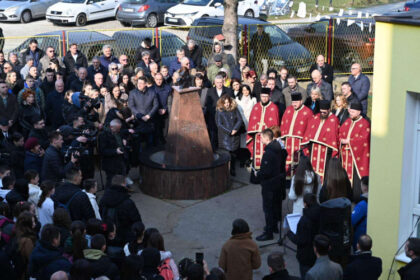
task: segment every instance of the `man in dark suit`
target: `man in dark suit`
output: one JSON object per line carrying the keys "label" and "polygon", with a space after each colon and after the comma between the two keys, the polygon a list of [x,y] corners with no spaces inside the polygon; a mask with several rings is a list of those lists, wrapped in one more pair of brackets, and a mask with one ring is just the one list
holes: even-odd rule
{"label": "man in dark suit", "polygon": [[372,238],[368,235],[362,235],[359,239],[357,245],[357,250],[355,255],[351,259],[350,263],[346,267],[344,271],[343,278],[345,280],[377,280],[380,276],[382,272],[382,259],[372,256],[371,247],[372,249]]}
{"label": "man in dark suit", "polygon": [[216,108],[217,101],[221,98],[220,97],[226,94],[233,98],[233,93],[231,89],[224,86],[223,83],[223,78],[221,75],[217,75],[214,81],[215,87],[209,89],[206,98],[204,112],[207,125],[210,136],[210,140],[214,151],[217,147],[217,127],[215,122]]}
{"label": "man in dark suit", "polygon": [[281,120],[284,112],[286,108],[285,103],[285,98],[281,90],[276,86],[276,82],[275,78],[268,78],[267,85],[267,87],[270,91],[270,100],[275,104],[276,104],[279,110],[279,119]]}
{"label": "man in dark suit", "polygon": [[0,117],[7,119],[9,123],[9,127],[13,126],[15,123],[17,119],[18,113],[18,103],[16,98],[17,97],[13,95],[8,93],[8,87],[5,81],[4,80],[0,80]]}
{"label": "man in dark suit", "polygon": [[419,279],[420,271],[420,238],[409,238],[406,243],[405,246],[405,252],[406,256],[410,258],[411,260],[412,261],[405,266],[399,269],[398,272],[401,278],[401,280],[414,280]]}
{"label": "man in dark suit", "polygon": [[332,86],[328,83],[323,80],[321,72],[316,69],[311,72],[311,75],[313,82],[309,83],[307,87],[307,95],[309,98],[314,87],[318,87],[320,90],[324,100],[326,100],[330,101],[333,99],[333,95]]}
{"label": "man in dark suit", "polygon": [[316,63],[312,65],[309,72],[311,73],[316,69],[320,71],[322,76],[322,80],[330,84],[332,84],[333,80],[333,67],[325,62],[325,57],[321,54],[317,56]]}
{"label": "man in dark suit", "polygon": [[367,113],[368,101],[368,96],[370,88],[370,82],[369,78],[362,73],[362,69],[360,64],[356,63],[351,66],[351,71],[352,75],[349,77],[348,81],[352,89],[352,92],[357,96],[361,103],[363,107],[363,109],[362,113],[365,114]]}

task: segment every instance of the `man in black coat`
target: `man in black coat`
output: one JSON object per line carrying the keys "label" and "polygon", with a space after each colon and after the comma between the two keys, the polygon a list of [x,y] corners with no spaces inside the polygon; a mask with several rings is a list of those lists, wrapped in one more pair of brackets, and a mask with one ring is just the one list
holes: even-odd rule
{"label": "man in black coat", "polygon": [[70,84],[70,89],[74,91],[75,92],[82,92],[83,87],[86,81],[87,83],[88,79],[87,77],[88,75],[87,69],[85,67],[81,67],[76,70],[75,68],[75,73],[76,77]]}
{"label": "man in black coat", "polygon": [[304,205],[303,214],[298,224],[296,234],[293,234],[290,230],[287,234],[288,238],[297,245],[296,257],[299,263],[300,274],[302,279],[304,279],[307,271],[313,266],[316,260],[316,256],[313,249],[313,241],[315,236],[319,233],[320,219],[320,207],[317,201],[317,197],[313,193],[308,193],[304,195]]}
{"label": "man in black coat", "polygon": [[198,45],[197,45],[195,41],[191,39],[190,39],[186,42],[188,43],[181,48],[184,50],[185,56],[192,60],[193,61],[195,66],[201,66],[202,64],[202,57],[203,59],[202,48]]}
{"label": "man in black coat", "polygon": [[286,268],[286,266],[284,258],[284,254],[280,252],[271,252],[267,258],[267,264],[269,268],[270,272],[270,274],[263,277],[263,280],[296,280],[300,278],[289,276],[289,274]]}
{"label": "man in black coat", "polygon": [[420,271],[420,238],[409,238],[406,243],[405,246],[405,252],[406,256],[410,258],[411,260],[412,261],[405,266],[399,269],[398,272],[401,278],[401,280],[415,280],[419,279]]}
{"label": "man in black coat", "polygon": [[134,202],[131,200],[126,183],[126,177],[121,175],[115,175],[112,179],[112,185],[108,190],[107,188],[99,204],[101,216],[103,220],[109,219],[116,224],[117,232],[117,237],[126,242],[133,240],[134,237],[130,229],[132,224],[139,221],[142,221],[141,216]]}
{"label": "man in black coat", "polygon": [[256,238],[257,241],[265,241],[273,239],[273,233],[279,229],[278,222],[281,221],[282,201],[285,197],[286,180],[285,182],[286,175],[285,164],[287,155],[287,151],[282,147],[279,141],[275,140],[273,131],[269,129],[265,129],[262,133],[262,142],[265,146],[265,150],[262,158],[260,170],[258,172],[254,171],[257,178],[261,183],[262,188],[263,208],[266,223],[265,230],[261,235]]}
{"label": "man in black coat", "polygon": [[71,45],[70,43],[69,49],[63,59],[64,64],[66,68],[66,71],[67,75],[74,73],[74,70],[79,68],[82,67],[87,68],[88,66],[88,61],[85,55],[79,50],[78,51],[78,46],[76,43],[72,43]]}
{"label": "man in black coat", "polygon": [[28,57],[32,57],[34,59],[34,63],[33,66],[38,67],[40,59],[45,55],[45,52],[42,50],[38,48],[38,42],[36,39],[32,39],[29,41],[29,45],[26,51],[25,50],[22,54],[21,60],[22,64],[26,64],[27,59]]}
{"label": "man in black coat", "polygon": [[325,61],[325,57],[321,54],[317,56],[316,63],[311,66],[309,73],[311,73],[316,69],[320,71],[322,76],[322,80],[330,84],[332,84],[333,80],[333,67],[327,63]]}
{"label": "man in black coat", "polygon": [[87,68],[88,74],[88,79],[92,82],[90,83],[94,84],[94,80],[95,74],[100,73],[101,73],[103,77],[106,77],[108,74],[108,69],[102,65],[101,65],[99,57],[97,57],[95,56],[92,60],[92,65],[91,65]]}
{"label": "man in black coat", "polygon": [[72,153],[71,160],[66,164],[64,164],[64,159],[61,153],[63,142],[63,137],[59,132],[55,131],[50,134],[50,146],[46,150],[44,156],[41,177],[44,180],[51,180],[55,182],[61,181],[65,176],[66,172],[70,169],[76,165],[77,159]]}
{"label": "man in black coat", "polygon": [[45,120],[41,117],[37,115],[32,118],[31,121],[33,127],[30,131],[28,138],[29,138],[33,137],[38,139],[38,142],[41,146],[43,150],[46,150],[50,144],[47,130],[45,128]]}
{"label": "man in black coat", "polygon": [[285,98],[282,92],[282,90],[277,87],[275,78],[268,78],[267,85],[268,90],[269,88],[270,100],[275,104],[276,104],[279,110],[279,120],[281,120],[284,112],[286,108],[285,103]]}
{"label": "man in black coat", "polygon": [[145,51],[149,52],[151,60],[159,64],[159,63],[161,60],[160,53],[159,49],[155,47],[152,43],[151,39],[148,37],[144,39],[141,44],[137,49],[135,58],[136,64],[140,62],[142,59],[142,53]]}
{"label": "man in black coat", "polygon": [[371,247],[372,249],[372,240],[370,236],[366,235],[362,235],[359,239],[357,245],[357,249],[356,254],[352,256],[350,262],[344,270],[343,275],[343,280],[378,280],[382,272],[382,261],[380,258],[372,256]]}
{"label": "man in black coat", "polygon": [[16,123],[16,122],[18,115],[18,104],[16,96],[13,95],[8,93],[8,87],[5,81],[0,79],[0,117],[2,117],[8,120],[10,128],[12,126]]}
{"label": "man in black coat", "polygon": [[215,86],[209,89],[206,97],[205,104],[204,112],[207,125],[210,136],[210,140],[214,151],[218,146],[218,139],[217,128],[215,120],[217,102],[222,96],[226,94],[231,97],[234,98],[232,90],[228,88],[223,85],[223,76],[217,75],[214,81]]}
{"label": "man in black coat", "polygon": [[116,175],[126,175],[127,171],[126,160],[127,156],[125,151],[125,147],[126,141],[122,136],[120,132],[122,123],[119,119],[115,119],[110,122],[109,128],[99,135],[99,152],[101,156],[102,160],[102,168],[106,174],[106,184],[107,188],[111,186],[112,178]]}
{"label": "man in black coat", "polygon": [[47,68],[45,74],[45,76],[40,86],[39,86],[42,90],[44,94],[44,99],[47,97],[50,92],[54,91],[55,87],[55,80],[56,82],[55,76],[55,72],[53,69],[49,68]]}

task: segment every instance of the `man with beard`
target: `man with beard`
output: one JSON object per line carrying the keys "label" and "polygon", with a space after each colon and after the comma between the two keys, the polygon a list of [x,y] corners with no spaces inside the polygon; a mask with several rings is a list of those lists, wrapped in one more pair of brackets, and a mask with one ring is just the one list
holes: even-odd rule
{"label": "man with beard", "polygon": [[49,145],[49,139],[47,130],[45,128],[45,121],[42,117],[38,116],[34,116],[32,119],[32,123],[33,127],[30,132],[28,138],[37,138],[40,145],[45,151]]}
{"label": "man with beard", "polygon": [[330,102],[321,99],[320,104],[320,113],[316,114],[309,122],[306,130],[304,136],[301,146],[305,148],[304,150],[305,154],[309,156],[314,170],[320,177],[322,181],[326,174],[327,170],[326,169],[329,158],[337,156],[339,145],[338,137],[339,127],[339,120],[335,115],[331,113],[330,106]]}
{"label": "man with beard", "polygon": [[[263,154],[265,146],[262,140],[262,131],[273,126],[278,126],[280,121],[279,116],[278,107],[274,103],[270,101],[270,89],[267,88],[263,88],[260,97],[261,101],[256,104],[252,109],[247,130],[247,147],[251,154],[252,166],[254,170],[259,171],[261,166]],[[257,183],[256,179],[253,172],[251,172],[251,182]]]}
{"label": "man with beard", "polygon": [[302,101],[304,104],[307,97],[307,95],[306,90],[297,83],[297,79],[294,75],[289,75],[288,79],[287,77],[288,86],[282,90],[285,100],[285,106],[287,107],[291,105],[292,104],[291,95],[296,93],[300,93],[302,96]]}
{"label": "man with beard", "polygon": [[295,166],[297,166],[299,162],[299,156],[300,146],[309,121],[313,116],[312,112],[308,107],[304,106],[302,100],[302,96],[299,92],[291,96],[292,102],[291,106],[287,107],[282,119],[280,128],[281,132],[281,139],[284,141],[288,154],[286,162],[286,167],[287,179],[289,180],[293,177],[294,171]]}
{"label": "man with beard", "polygon": [[347,119],[340,128],[339,133],[339,139],[341,143],[340,151],[343,169],[344,167],[352,184],[353,190],[353,194],[355,201],[358,201],[361,194],[361,178],[365,176],[369,176],[370,144],[370,123],[362,117],[361,113],[363,109],[362,104],[357,102],[352,102],[348,110],[350,118]]}

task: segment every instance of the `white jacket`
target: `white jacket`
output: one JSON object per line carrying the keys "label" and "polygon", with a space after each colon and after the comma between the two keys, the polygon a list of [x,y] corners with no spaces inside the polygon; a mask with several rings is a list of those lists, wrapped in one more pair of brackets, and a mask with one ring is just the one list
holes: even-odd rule
{"label": "white jacket", "polygon": [[95,217],[100,220],[101,220],[100,211],[99,213],[99,208],[98,204],[96,200],[96,196],[94,194],[87,192],[85,191],[87,190],[83,190],[87,195],[89,199],[93,209],[95,213]]}
{"label": "white jacket", "polygon": [[[310,173],[312,172],[306,171],[305,178],[305,183],[302,194],[299,196],[296,195],[294,185],[294,176],[292,177],[290,190],[288,195],[289,199],[293,201],[293,214],[297,213],[302,214],[304,206],[303,197],[306,193],[312,193],[313,185],[314,181],[313,174]],[[320,178],[318,174],[314,173],[318,182],[318,187],[316,195],[317,196],[317,200],[319,200],[319,194],[321,187],[322,187]]]}

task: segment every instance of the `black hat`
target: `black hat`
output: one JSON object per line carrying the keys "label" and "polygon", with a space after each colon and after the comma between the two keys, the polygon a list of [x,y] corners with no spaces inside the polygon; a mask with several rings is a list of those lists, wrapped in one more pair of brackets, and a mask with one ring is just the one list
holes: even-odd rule
{"label": "black hat", "polygon": [[360,102],[356,101],[357,102],[352,102],[350,105],[350,109],[355,110],[362,111],[363,109],[362,104]]}
{"label": "black hat", "polygon": [[291,94],[291,97],[292,101],[300,101],[302,100],[302,96],[301,93],[293,93],[295,94]]}
{"label": "black hat", "polygon": [[330,108],[330,102],[327,100],[320,100],[319,102],[319,106],[320,110],[329,110]]}
{"label": "black hat", "polygon": [[71,126],[67,125],[63,125],[58,128],[60,129],[58,129],[61,134],[64,138],[66,138],[73,132],[73,128]]}
{"label": "black hat", "polygon": [[222,56],[220,54],[216,54],[214,57],[214,61],[217,62],[222,62]]}
{"label": "black hat", "polygon": [[260,95],[261,94],[270,94],[271,91],[270,88],[262,88],[261,91]]}
{"label": "black hat", "polygon": [[0,125],[4,126],[8,126],[9,124],[8,120],[6,118],[2,117],[0,119]]}

